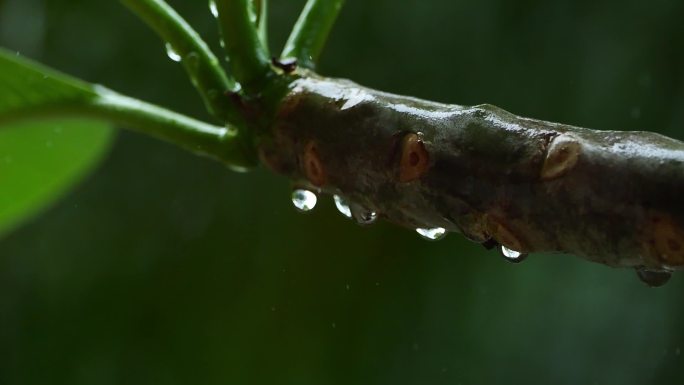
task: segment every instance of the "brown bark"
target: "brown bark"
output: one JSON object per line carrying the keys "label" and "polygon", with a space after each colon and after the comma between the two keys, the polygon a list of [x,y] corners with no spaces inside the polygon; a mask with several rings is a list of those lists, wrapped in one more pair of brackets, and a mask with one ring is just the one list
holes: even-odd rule
{"label": "brown bark", "polygon": [[342,195],[359,207],[364,207],[389,221],[411,229],[441,227],[486,245],[499,244],[522,253],[541,252],[571,253],[610,266],[633,267],[645,274],[667,272],[684,266],[684,143],[654,133],[640,132],[599,131],[519,117],[491,105],[468,107],[435,103],[371,90],[347,81],[308,76],[295,80],[281,104],[271,131],[259,146],[262,160],[273,169],[321,192]]}

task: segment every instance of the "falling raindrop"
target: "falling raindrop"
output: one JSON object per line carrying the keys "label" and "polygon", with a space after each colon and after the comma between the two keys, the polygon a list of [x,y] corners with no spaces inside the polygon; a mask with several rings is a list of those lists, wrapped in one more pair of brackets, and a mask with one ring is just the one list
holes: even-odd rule
{"label": "falling raindrop", "polygon": [[218,11],[217,6],[214,0],[210,0],[209,3],[209,8],[212,15],[216,18],[218,18]]}
{"label": "falling raindrop", "polygon": [[173,48],[171,45],[172,44],[167,43],[166,46],[166,51],[167,55],[172,61],[176,62],[180,62],[182,58],[181,57]]}
{"label": "falling raindrop", "polygon": [[348,218],[352,218],[352,215],[351,210],[348,203],[344,197],[338,195],[334,195],[333,197],[335,205],[338,211],[342,214]]}
{"label": "falling raindrop", "polygon": [[358,204],[351,204],[351,212],[352,216],[358,224],[362,225],[366,225],[371,224],[377,219],[377,213],[369,209]]}
{"label": "falling raindrop", "polygon": [[446,229],[439,227],[435,227],[437,228],[418,228],[417,227],[416,232],[424,238],[428,240],[438,240],[445,236],[446,233]]}
{"label": "falling raindrop", "polygon": [[527,254],[519,252],[501,245],[500,248],[501,255],[508,261],[514,263],[519,263],[523,261],[527,256]]}
{"label": "falling raindrop", "polygon": [[308,190],[302,189],[297,189],[293,191],[291,198],[292,198],[292,202],[296,209],[302,212],[307,212],[312,210],[315,206],[317,202],[317,198],[316,194]]}

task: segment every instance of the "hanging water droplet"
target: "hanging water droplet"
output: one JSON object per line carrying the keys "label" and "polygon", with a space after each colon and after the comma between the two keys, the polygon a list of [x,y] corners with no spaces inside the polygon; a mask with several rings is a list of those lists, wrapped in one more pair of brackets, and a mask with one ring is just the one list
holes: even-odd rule
{"label": "hanging water droplet", "polygon": [[417,227],[416,232],[424,238],[430,240],[438,240],[445,236],[446,232],[446,229],[439,227],[435,227],[437,228],[418,228]]}
{"label": "hanging water droplet", "polygon": [[362,225],[366,225],[371,224],[377,219],[377,213],[369,209],[358,204],[351,204],[351,212],[352,216],[358,224]]}
{"label": "hanging water droplet", "polygon": [[501,244],[500,249],[501,255],[507,260],[510,262],[514,263],[518,263],[523,261],[527,256],[527,254],[516,251],[508,248],[502,245]]}
{"label": "hanging water droplet", "polygon": [[307,212],[313,209],[317,202],[317,198],[316,194],[308,190],[302,189],[297,189],[293,191],[291,198],[292,198],[292,202],[296,209],[302,212]]}
{"label": "hanging water droplet", "polygon": [[650,287],[659,287],[663,285],[668,282],[671,277],[671,273],[667,271],[655,270],[651,270],[641,267],[643,268],[637,268],[636,272],[640,280]]}
{"label": "hanging water droplet", "polygon": [[371,224],[375,222],[377,218],[377,213],[373,211],[368,210],[363,212],[359,216],[355,217],[356,220],[358,224],[363,225],[367,225]]}
{"label": "hanging water droplet", "polygon": [[334,195],[333,197],[335,205],[338,211],[346,217],[348,218],[352,218],[352,215],[351,210],[348,203],[344,197],[338,195]]}
{"label": "hanging water droplet", "polygon": [[166,46],[166,51],[167,55],[172,61],[176,62],[180,62],[182,58],[181,57],[173,48],[171,45],[172,44],[167,43]]}
{"label": "hanging water droplet", "polygon": [[218,18],[218,11],[217,6],[214,0],[210,0],[209,3],[209,8],[212,15],[216,18]]}

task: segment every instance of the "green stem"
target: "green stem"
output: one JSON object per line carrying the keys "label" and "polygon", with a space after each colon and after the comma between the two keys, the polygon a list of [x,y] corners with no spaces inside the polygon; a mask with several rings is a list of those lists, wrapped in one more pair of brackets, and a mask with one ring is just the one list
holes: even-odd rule
{"label": "green stem", "polygon": [[255,4],[256,12],[258,17],[257,22],[258,34],[265,48],[269,51],[268,34],[268,26],[267,28],[268,20],[268,0],[254,0]]}
{"label": "green stem", "polygon": [[343,4],[344,0],[308,0],[289,37],[281,56],[284,58],[292,57],[298,60],[299,65],[310,69],[314,68],[323,49],[328,36]]}
{"label": "green stem", "polygon": [[230,121],[236,123],[240,120],[240,113],[227,96],[225,92],[236,92],[239,87],[235,80],[226,75],[220,65],[218,60],[198,34],[175,10],[162,0],[121,0],[121,2],[134,12],[154,30],[169,46],[178,57],[199,93],[202,97],[207,108],[212,115],[223,121]]}
{"label": "green stem", "polygon": [[212,125],[160,107],[102,88],[98,90],[99,97],[93,100],[89,107],[88,111],[92,116],[105,119],[125,126],[131,129],[166,141],[184,148],[194,153],[214,158],[221,161],[234,169],[243,170],[255,166],[256,162],[250,144],[243,140],[237,129],[232,126],[221,127]]}
{"label": "green stem", "polygon": [[232,72],[247,93],[256,94],[264,87],[264,81],[268,79],[271,69],[268,51],[259,36],[256,25],[257,16],[254,9],[252,0],[215,0],[219,21],[225,49],[228,55]]}
{"label": "green stem", "polygon": [[25,107],[0,116],[0,124],[20,119],[33,118],[69,117],[73,116],[91,118],[113,123],[124,127],[171,143],[199,155],[207,156],[220,161],[235,170],[243,171],[256,165],[257,161],[250,143],[238,134],[237,129],[231,126],[224,127],[212,125],[166,109],[129,97],[122,95],[103,87],[93,87],[95,95],[93,98],[69,100]]}

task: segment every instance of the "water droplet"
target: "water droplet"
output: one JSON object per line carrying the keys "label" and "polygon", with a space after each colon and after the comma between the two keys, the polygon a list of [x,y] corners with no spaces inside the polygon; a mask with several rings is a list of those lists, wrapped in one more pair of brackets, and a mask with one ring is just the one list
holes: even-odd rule
{"label": "water droplet", "polygon": [[369,209],[358,204],[351,204],[351,212],[352,216],[358,224],[362,225],[366,225],[371,224],[377,219],[377,213]]}
{"label": "water droplet", "polygon": [[167,43],[166,46],[166,51],[168,58],[175,62],[180,62],[182,58],[181,57],[173,48],[171,45],[172,44]]}
{"label": "water droplet", "polygon": [[316,194],[308,190],[300,189],[295,189],[292,194],[292,202],[296,209],[302,212],[307,212],[313,209],[317,202],[317,198]]}
{"label": "water droplet", "polygon": [[651,287],[658,287],[662,286],[669,281],[671,277],[671,273],[667,271],[657,270],[652,270],[644,268],[637,268],[636,271],[639,279],[647,285]]}
{"label": "water droplet", "polygon": [[527,254],[519,252],[501,245],[500,248],[501,255],[508,261],[514,263],[518,263],[523,261],[527,256]]}
{"label": "water droplet", "polygon": [[214,0],[210,0],[209,3],[209,8],[212,15],[216,18],[218,18],[218,11],[217,6]]}
{"label": "water droplet", "polygon": [[333,197],[335,205],[338,211],[346,217],[348,218],[352,218],[352,215],[351,210],[348,203],[344,197],[338,195],[334,195]]}
{"label": "water droplet", "polygon": [[446,229],[439,227],[435,227],[437,228],[418,228],[417,227],[416,232],[424,238],[430,240],[438,240],[445,236],[446,232]]}

